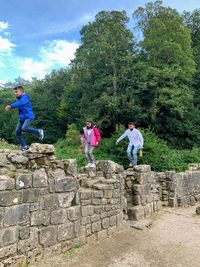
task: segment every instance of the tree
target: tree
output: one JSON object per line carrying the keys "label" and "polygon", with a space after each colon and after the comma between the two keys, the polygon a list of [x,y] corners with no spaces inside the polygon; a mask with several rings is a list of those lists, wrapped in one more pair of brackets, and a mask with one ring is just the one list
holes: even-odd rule
{"label": "tree", "polygon": [[[102,11],[95,16],[95,21],[83,27],[81,31],[81,39],[82,43],[76,52],[76,56],[72,65],[72,77],[71,86],[66,90],[71,93],[73,99],[77,95],[79,99],[76,103],[80,110],[79,117],[81,122],[88,118],[93,118],[104,131],[109,130],[113,130],[117,122],[125,122],[129,119],[141,116],[140,112],[139,102],[134,93],[134,81],[133,64],[135,57],[134,47],[135,43],[132,32],[128,30],[126,26],[128,19],[125,12],[114,11],[110,12]],[[74,103],[67,92],[66,99],[69,108],[69,103]],[[71,104],[71,114],[74,109]]]}
{"label": "tree", "polygon": [[169,7],[163,7],[161,0],[154,3],[148,3],[145,8],[138,8],[133,15],[137,21],[137,25],[143,33],[144,39],[140,42],[141,52],[141,59],[144,61],[143,68],[146,78],[145,83],[141,91],[141,98],[145,99],[145,106],[148,107],[148,116],[153,128],[163,137],[174,144],[173,138],[177,139],[179,136],[179,144],[184,145],[188,133],[185,130],[184,121],[188,113],[193,107],[193,92],[191,88],[192,79],[195,72],[195,64],[192,52],[190,31],[185,25],[182,17],[176,10]]}

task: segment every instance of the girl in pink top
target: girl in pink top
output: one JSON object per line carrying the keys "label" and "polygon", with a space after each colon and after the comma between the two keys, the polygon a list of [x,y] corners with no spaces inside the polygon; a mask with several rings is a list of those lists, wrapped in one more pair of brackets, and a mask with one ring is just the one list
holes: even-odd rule
{"label": "girl in pink top", "polygon": [[94,155],[93,154],[94,148],[98,146],[101,139],[100,132],[91,120],[87,120],[89,121],[86,121],[86,127],[83,128],[82,144],[85,146],[85,153],[88,163],[86,167],[95,167]]}

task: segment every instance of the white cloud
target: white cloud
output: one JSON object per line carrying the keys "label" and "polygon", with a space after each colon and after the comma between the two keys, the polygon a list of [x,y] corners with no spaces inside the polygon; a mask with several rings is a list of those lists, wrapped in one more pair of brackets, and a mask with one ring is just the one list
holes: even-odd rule
{"label": "white cloud", "polygon": [[75,52],[79,45],[79,44],[75,42],[71,42],[64,40],[55,40],[53,41],[48,43],[40,49],[39,54],[39,60],[35,60],[31,58],[28,58],[20,59],[18,63],[18,68],[21,72],[21,76],[27,80],[31,80],[32,77],[36,77],[40,79],[43,78],[49,72],[56,67],[66,67],[74,57]]}
{"label": "white cloud", "polygon": [[9,26],[8,22],[6,22],[0,21],[0,31],[3,31],[9,27]]}
{"label": "white cloud", "polygon": [[16,45],[9,40],[10,39],[4,38],[0,36],[0,54],[3,53],[11,53],[13,49],[15,46]]}

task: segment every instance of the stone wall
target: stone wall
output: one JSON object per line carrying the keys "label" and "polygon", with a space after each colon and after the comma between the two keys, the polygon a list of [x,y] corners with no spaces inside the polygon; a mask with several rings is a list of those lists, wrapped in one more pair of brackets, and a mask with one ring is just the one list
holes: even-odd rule
{"label": "stone wall", "polygon": [[163,206],[170,206],[174,207],[188,205],[200,200],[200,164],[193,164],[188,171],[182,173],[168,172],[157,173],[152,171],[149,165],[143,165],[137,166],[133,169],[124,170],[122,166],[108,160],[98,161],[95,168],[83,168],[77,173],[76,160],[57,160],[54,155],[54,147],[50,145],[32,144],[28,152],[5,150],[0,150],[0,267],[14,266],[19,267],[21,263],[26,263],[57,251],[65,250],[80,242],[86,242],[91,239],[100,240],[124,228],[126,220],[139,220],[151,216],[155,212],[159,211]]}
{"label": "stone wall", "polygon": [[39,258],[58,250],[68,249],[74,244],[78,242],[86,242],[90,238],[98,240],[108,236],[123,228],[123,211],[126,207],[126,202],[124,196],[124,172],[123,167],[109,161],[98,161],[96,169],[82,169],[81,173],[77,175],[76,160],[56,160],[54,154],[54,147],[50,145],[45,145],[33,144],[30,148],[30,152],[24,153],[19,151],[1,150],[0,153],[0,267],[15,266],[21,266],[20,264],[29,262],[33,259]]}
{"label": "stone wall", "polygon": [[127,207],[128,219],[133,220],[138,220],[152,216],[153,213],[159,211],[162,207],[160,196],[160,186],[157,182],[155,172],[151,171],[151,167],[148,165],[138,165],[133,169],[129,169],[124,173],[126,173],[125,184],[126,194],[125,194],[127,201]]}
{"label": "stone wall", "polygon": [[161,173],[156,173],[157,180],[160,185],[161,197],[161,201],[162,199],[163,206],[180,207],[181,207],[193,204],[199,201],[200,199],[200,164],[190,164],[189,169],[188,171],[177,173],[174,171],[163,172]]}

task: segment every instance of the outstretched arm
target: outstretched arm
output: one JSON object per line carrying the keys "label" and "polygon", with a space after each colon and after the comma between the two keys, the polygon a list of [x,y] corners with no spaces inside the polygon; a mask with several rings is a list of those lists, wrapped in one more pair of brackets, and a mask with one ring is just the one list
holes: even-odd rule
{"label": "outstretched arm", "polygon": [[118,143],[126,137],[127,137],[127,132],[126,130],[124,134],[123,134],[117,139],[116,144]]}
{"label": "outstretched arm", "polygon": [[21,107],[28,103],[29,101],[29,99],[27,95],[25,96],[24,96],[19,100],[15,101],[14,103],[10,104],[11,108],[14,108]]}

